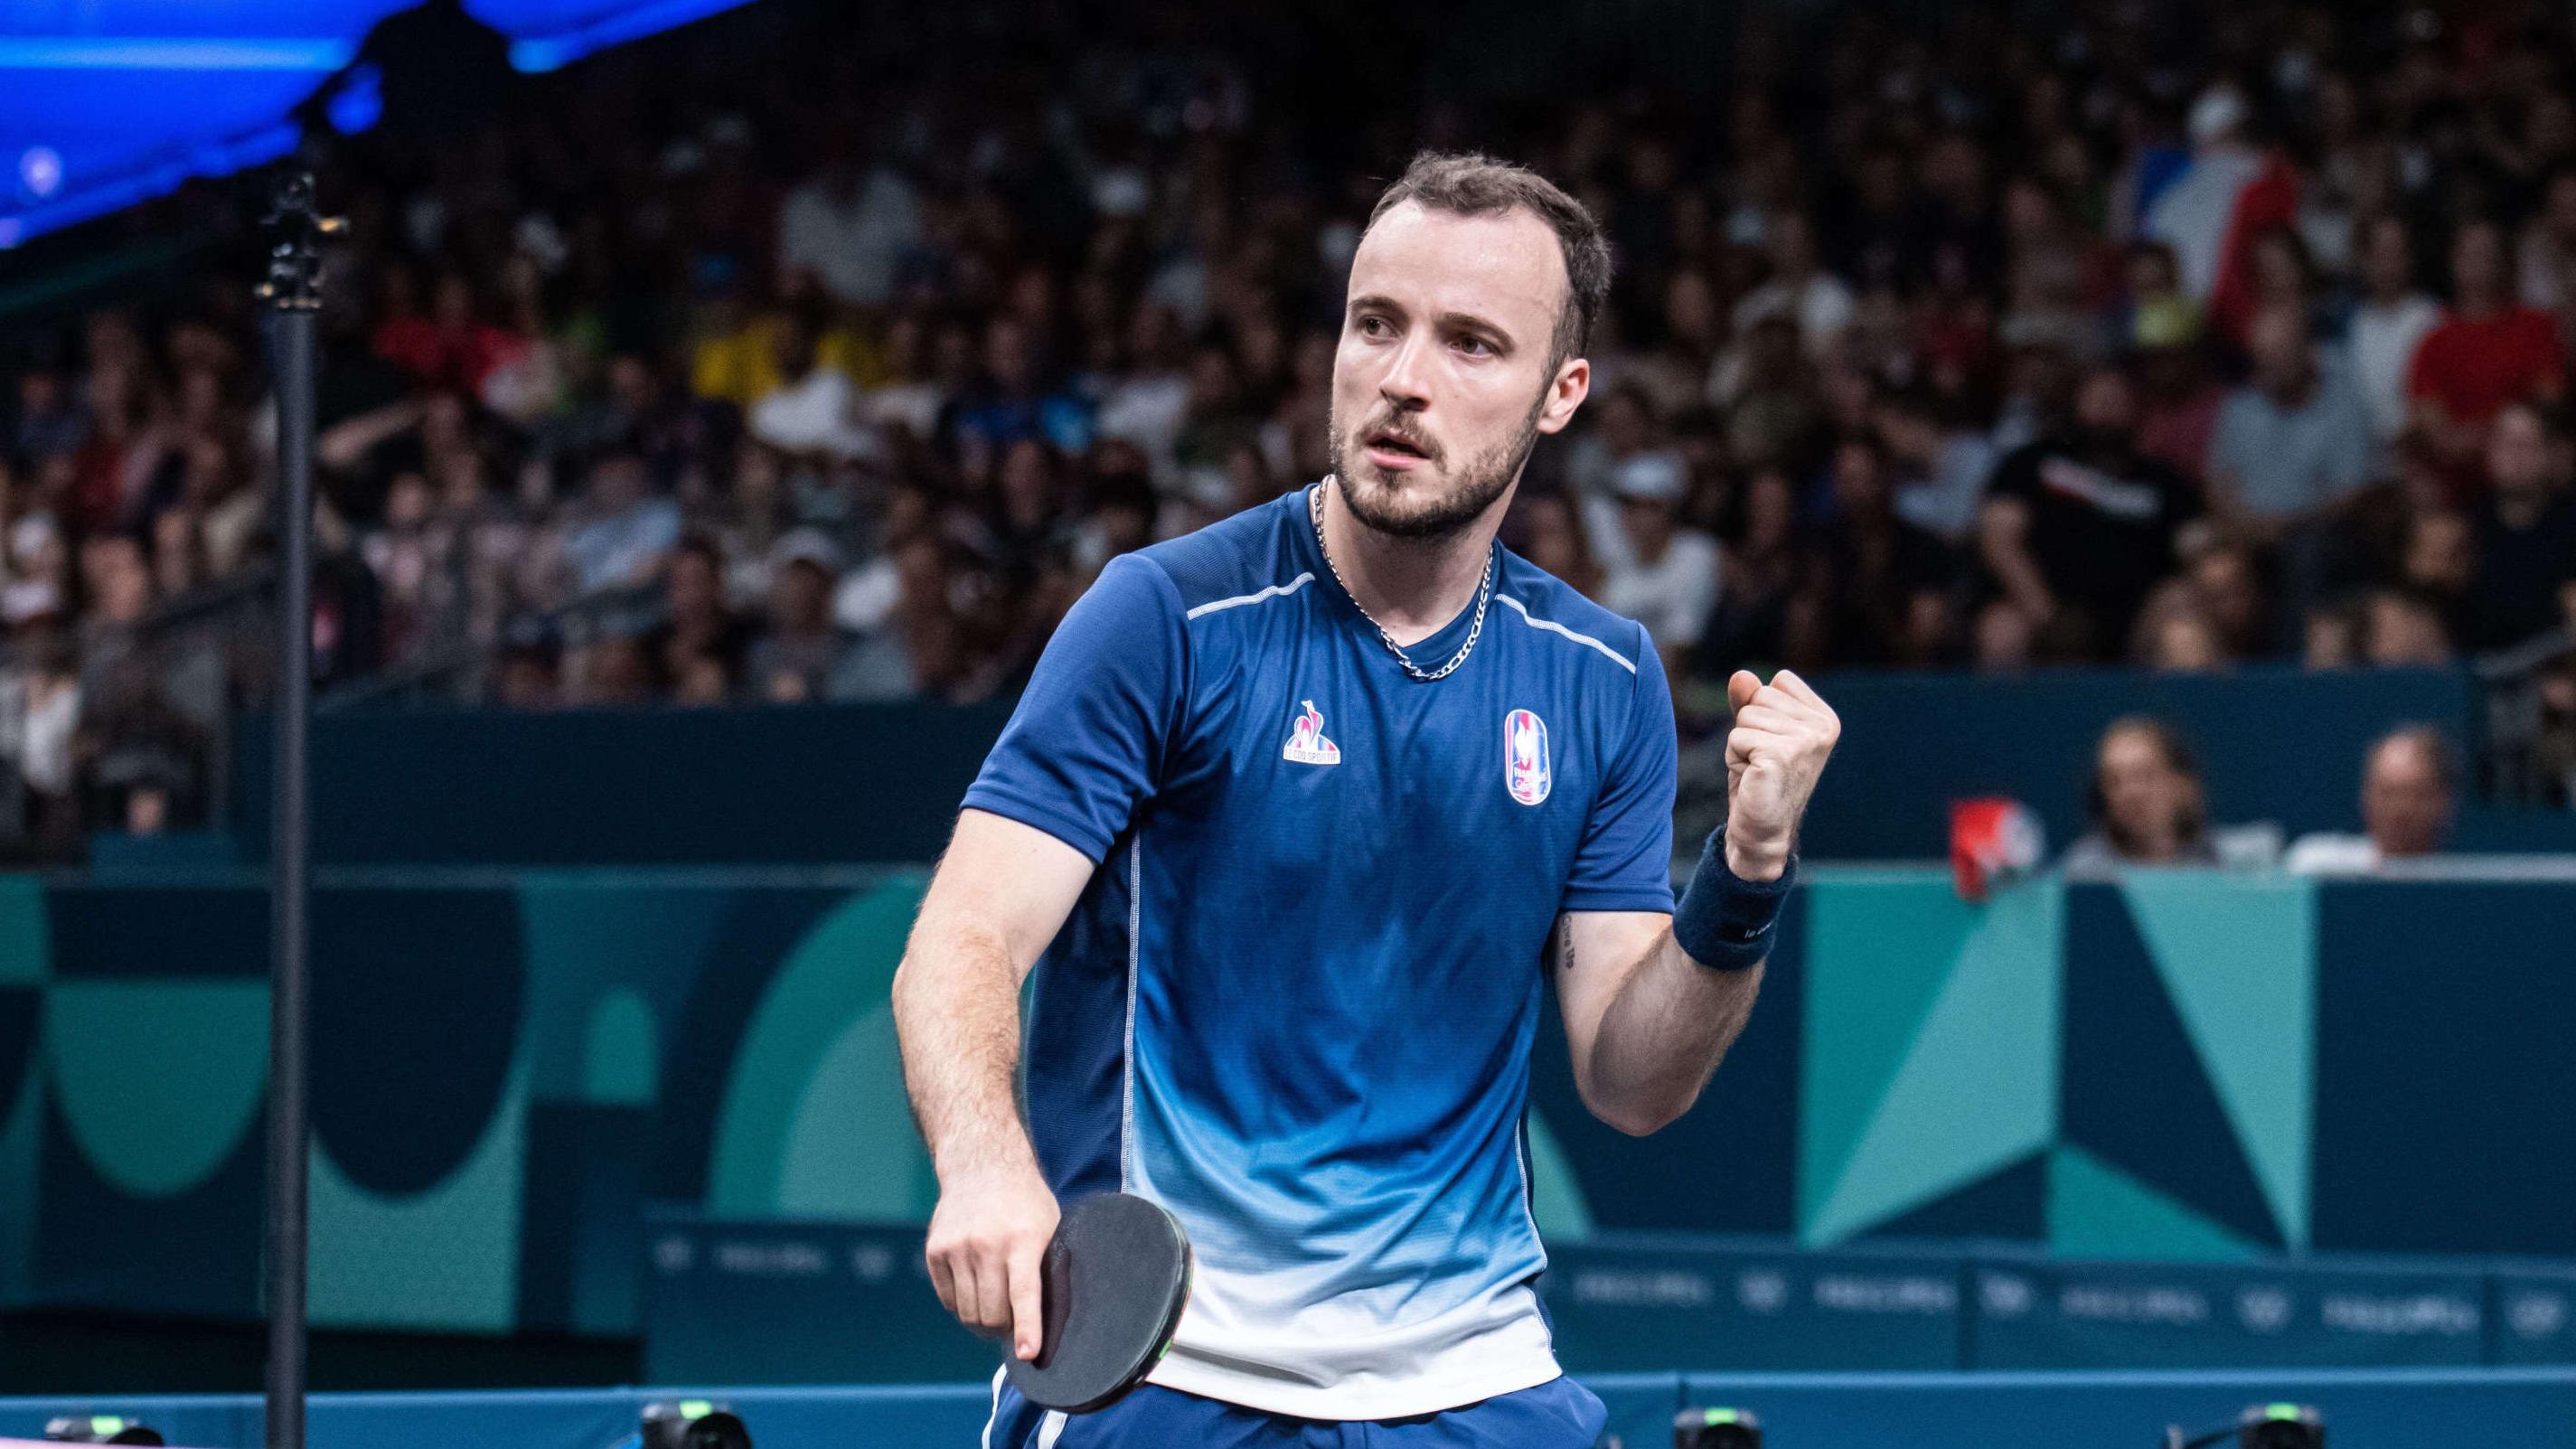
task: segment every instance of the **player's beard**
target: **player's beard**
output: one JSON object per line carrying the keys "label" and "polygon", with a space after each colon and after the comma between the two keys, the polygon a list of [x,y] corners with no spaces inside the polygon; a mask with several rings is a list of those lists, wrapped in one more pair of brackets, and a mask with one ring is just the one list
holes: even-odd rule
{"label": "player's beard", "polygon": [[[1383,416],[1374,418],[1355,434],[1345,432],[1336,406],[1328,418],[1332,470],[1340,482],[1342,497],[1356,520],[1379,534],[1421,542],[1435,542],[1462,533],[1514,484],[1536,443],[1538,422],[1550,391],[1544,388],[1512,436],[1468,458],[1450,475],[1447,489],[1434,493],[1393,480],[1348,443],[1388,424]],[[1437,456],[1425,459],[1429,468],[1443,465]]]}

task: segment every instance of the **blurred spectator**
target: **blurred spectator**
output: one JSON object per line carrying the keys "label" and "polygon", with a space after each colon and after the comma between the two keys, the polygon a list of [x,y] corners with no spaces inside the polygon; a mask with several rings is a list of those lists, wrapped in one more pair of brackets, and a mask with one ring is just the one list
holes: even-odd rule
{"label": "blurred spectator", "polygon": [[2130,651],[2137,663],[2165,671],[2205,671],[2220,668],[2233,661],[2260,656],[2269,643],[2261,636],[2266,613],[2253,559],[2242,546],[2210,539],[2192,549],[2185,570],[2160,586],[2142,610]]}
{"label": "blurred spectator", "polygon": [[1516,498],[1513,508],[1517,550],[1545,572],[1597,600],[1605,580],[1604,571],[1591,553],[1583,525],[1570,501],[1560,493],[1523,492]]}
{"label": "blurred spectator", "polygon": [[2007,183],[2002,194],[2001,223],[2007,249],[2002,330],[2007,337],[2024,343],[2045,339],[2075,350],[2090,350],[2099,331],[2098,310],[2111,290],[2109,279],[2118,264],[2118,254],[2098,238],[2089,237],[2070,217],[2066,203],[2051,186],[2035,176],[2019,176]]}
{"label": "blurred spectator", "polygon": [[2214,671],[2227,662],[2214,625],[2204,613],[2185,599],[2167,607],[2149,610],[2141,619],[2140,665],[2160,673],[2196,673]]}
{"label": "blurred spectator", "polygon": [[1100,436],[1130,442],[1143,450],[1159,472],[1168,475],[1174,467],[1174,450],[1191,402],[1192,390],[1178,317],[1167,307],[1149,304],[1136,309],[1127,328],[1120,366],[1103,380],[1105,392],[1097,419]]}
{"label": "blurred spectator", "polygon": [[2206,484],[2211,512],[2234,536],[2271,553],[2281,581],[2285,620],[2300,619],[2321,600],[2330,585],[2338,539],[2334,526],[2345,503],[2368,481],[2370,428],[2366,410],[2342,370],[2322,367],[2302,314],[2277,304],[2257,314],[2249,325],[2248,346],[2253,368],[2248,383],[2230,394],[2220,415],[2208,458]]}
{"label": "blurred spectator", "polygon": [[432,499],[428,481],[415,471],[398,475],[388,493],[383,521],[363,535],[360,551],[381,584],[386,615],[385,649],[393,658],[408,658],[432,626],[431,617],[440,608],[439,586],[447,581],[434,577],[436,548],[431,539]]}
{"label": "blurred spectator", "polygon": [[2543,312],[2556,311],[2576,299],[2576,165],[2563,160],[2544,180],[2538,212],[2525,226],[2517,255],[2520,300],[2527,306]]}
{"label": "blurred spectator", "polygon": [[2354,668],[2363,662],[2362,638],[2364,627],[2359,604],[2345,603],[2315,611],[2308,616],[2303,633],[2302,656],[2303,666],[2310,671],[2318,672]]}
{"label": "blurred spectator", "polygon": [[570,672],[568,703],[586,707],[630,707],[646,703],[653,697],[654,669],[644,640],[633,633],[608,632],[579,649]]}
{"label": "blurred spectator", "polygon": [[[1153,543],[1158,499],[1138,467],[1104,457],[1092,483],[1090,515],[1076,527],[1071,546],[1072,566],[1086,585],[1110,559]],[[911,531],[899,531],[889,523],[888,535],[901,540]]]}
{"label": "blurred spectator", "polygon": [[5,701],[5,716],[0,716],[0,734],[7,738],[17,765],[20,789],[18,836],[41,854],[63,854],[78,839],[81,823],[76,747],[82,715],[82,696],[75,652],[58,615],[49,613],[21,621],[15,636],[20,646],[17,666],[0,675],[0,701]]}
{"label": "blurred spectator", "polygon": [[567,536],[563,547],[582,593],[648,584],[658,576],[681,530],[680,510],[672,500],[650,495],[643,457],[633,450],[620,448],[605,453],[592,462],[583,501],[583,519]]}
{"label": "blurred spectator", "polygon": [[[684,406],[671,396],[665,382],[645,357],[622,351],[605,360],[605,388],[537,431],[536,440],[547,457],[576,461],[605,451],[628,450],[643,458],[654,486],[666,486],[684,463],[694,432]],[[477,447],[471,435],[459,430],[455,448]]]}
{"label": "blurred spectator", "polygon": [[49,512],[33,511],[16,516],[9,526],[6,551],[8,584],[0,592],[0,613],[13,630],[35,630],[41,620],[59,627],[70,605],[68,541]]}
{"label": "blurred spectator", "polygon": [[1795,490],[1785,472],[1767,467],[1754,473],[1730,502],[1720,528],[1719,600],[1696,657],[1695,673],[1706,679],[1724,679],[1730,669],[1787,658],[1793,608],[1805,579],[1807,560],[1798,543]]}
{"label": "blurred spectator", "polygon": [[1738,462],[1756,468],[1793,462],[1820,419],[1820,402],[1810,367],[1800,351],[1798,325],[1786,313],[1771,313],[1752,324],[1739,349],[1720,365],[1716,389],[1726,417],[1725,429]]}
{"label": "blurred spectator", "polygon": [[167,688],[175,661],[142,628],[154,602],[152,578],[140,540],[122,533],[92,538],[83,547],[80,570],[96,608],[82,623],[79,728],[74,751],[94,761],[94,782],[102,797],[94,814],[152,834],[169,824],[174,811],[190,807],[202,730],[173,702]]}
{"label": "blurred spectator", "polygon": [[2409,374],[2412,421],[2461,480],[2474,479],[2490,423],[2509,402],[2537,399],[2555,400],[2561,391],[2564,363],[2556,326],[2548,315],[2522,305],[2513,296],[2502,229],[2492,220],[2472,219],[2459,227],[2451,251],[2452,300],[2443,320],[2419,344]]}
{"label": "blurred spectator", "polygon": [[2424,858],[2446,848],[2462,773],[2456,753],[2436,728],[2413,724],[2384,735],[2367,751],[2360,798],[2365,833],[2354,835],[2320,832],[2301,837],[2288,851],[2282,867],[2295,875],[2362,875],[2375,873],[2389,862]]}
{"label": "blurred spectator", "polygon": [[1682,463],[1674,453],[1638,453],[1617,466],[1611,480],[1614,497],[1586,500],[1587,547],[1602,569],[1600,600],[1610,610],[1641,621],[1669,663],[1698,645],[1720,592],[1719,553],[1714,539],[1679,523],[1686,485]]}
{"label": "blurred spectator", "polygon": [[2206,466],[2228,392],[2212,368],[2213,345],[2204,341],[2144,347],[2135,354],[2134,369],[2139,407],[2135,447],[2142,456],[2162,462],[2187,478],[2198,478]]}
{"label": "blurred spectator", "polygon": [[684,539],[673,552],[664,583],[663,620],[644,635],[644,646],[651,666],[685,704],[716,704],[728,701],[740,685],[750,641],[751,626],[726,603],[722,552],[704,536]]}
{"label": "blurred spectator", "polygon": [[2361,662],[2377,668],[2438,668],[2452,663],[2454,647],[2438,607],[2420,595],[2399,588],[2374,591],[2366,600],[2359,628]]}
{"label": "blurred spectator", "polygon": [[2441,307],[2418,290],[2412,248],[2405,222],[2397,216],[2379,216],[2367,226],[2363,242],[2361,278],[2364,291],[2349,324],[2348,347],[2357,383],[2370,414],[2373,440],[2383,454],[2407,425],[2408,385],[2418,346],[2441,323]]}
{"label": "blurred spectator", "polygon": [[1809,608],[1820,637],[1796,652],[1836,667],[1899,664],[1923,668],[1942,662],[1949,653],[1952,633],[1947,600],[1957,573],[1952,552],[1936,536],[1896,516],[1884,453],[1872,434],[1854,434],[1834,445],[1829,478],[1836,518],[1806,581]]}
{"label": "blurred spectator", "polygon": [[18,376],[17,406],[9,438],[11,455],[25,460],[72,453],[79,445],[86,424],[61,372],[52,366],[40,363],[26,367]]}
{"label": "blurred spectator", "polygon": [[2277,306],[2256,315],[2249,324],[2248,347],[2252,368],[2248,384],[2230,393],[2221,413],[2207,464],[2211,512],[2236,535],[2261,546],[2278,547],[2315,534],[2338,504],[2368,480],[2370,423],[2346,377],[2322,368],[2300,315]]}
{"label": "blurred spectator", "polygon": [[2126,638],[2149,589],[2173,566],[2175,530],[2199,509],[2191,482],[2161,462],[2139,456],[2135,446],[2135,389],[2124,370],[2101,366],[2084,377],[2072,428],[2016,451],[1999,465],[1980,516],[1979,538],[1988,594],[2024,614],[2050,653],[2083,657]]}
{"label": "blurred spectator", "polygon": [[962,689],[962,662],[958,657],[958,626],[949,603],[950,577],[939,541],[918,532],[896,546],[889,563],[893,591],[886,610],[854,631],[827,683],[829,698],[847,701],[885,701],[918,696],[943,697]]}
{"label": "blurred spectator", "polygon": [[437,278],[428,315],[403,313],[390,317],[376,330],[375,347],[379,355],[410,372],[418,382],[434,387],[453,388],[469,396],[478,394],[487,378],[513,351],[510,337],[484,320],[471,278],[462,272],[447,272]]}
{"label": "blurred spectator", "polygon": [[1823,355],[1835,347],[1854,318],[1854,298],[1848,286],[1824,268],[1818,256],[1811,226],[1805,216],[1792,210],[1773,219],[1769,228],[1767,278],[1737,301],[1732,319],[1738,333],[1750,333],[1764,319],[1784,318],[1791,322],[1810,353]]}
{"label": "blurred spectator", "polygon": [[542,710],[554,708],[560,701],[559,650],[549,641],[531,639],[504,645],[500,654],[493,702],[509,709]]}
{"label": "blurred spectator", "polygon": [[779,216],[777,265],[782,273],[810,272],[835,300],[874,306],[890,300],[908,254],[923,241],[921,210],[913,186],[896,168],[870,164],[858,148],[857,130],[846,117],[827,127],[824,164],[812,178],[787,194]]}
{"label": "blurred spectator", "polygon": [[2576,616],[2576,506],[2568,491],[2570,438],[2559,409],[2515,402],[2497,413],[2484,450],[2491,493],[2478,514],[2475,533],[2478,581],[2468,600],[2465,641],[2472,649],[2491,649],[2523,641]]}
{"label": "blurred spectator", "polygon": [[[1088,448],[1094,431],[1089,401],[1047,378],[1039,344],[1024,323],[1008,317],[994,320],[985,331],[981,376],[949,405],[946,430],[956,442],[989,462],[1007,445],[1025,438],[1039,439],[1067,452]],[[1191,427],[1209,429],[1230,418],[1235,394],[1230,360],[1220,348],[1202,348],[1192,367],[1190,415],[1175,446],[1179,463],[1220,462],[1222,445],[1205,436],[1197,453],[1191,451]]]}
{"label": "blurred spectator", "polygon": [[2131,246],[2126,267],[2127,302],[2124,324],[2115,329],[2115,344],[2143,350],[2186,348],[2198,345],[2202,331],[2201,304],[2184,286],[2180,263],[2173,247],[2162,240],[2142,239]]}
{"label": "blurred spectator", "polygon": [[2425,511],[2412,514],[2407,521],[2400,570],[2400,583],[2439,609],[2448,635],[2459,637],[2465,633],[2476,566],[2474,531],[2469,518],[2451,511]]}
{"label": "blurred spectator", "polygon": [[773,357],[775,384],[755,399],[748,413],[749,432],[760,441],[789,455],[819,455],[836,459],[873,453],[876,443],[855,426],[855,390],[849,377],[837,368],[823,365],[819,354],[823,326],[810,311],[799,310],[774,330]]}
{"label": "blurred spectator", "polygon": [[317,690],[359,678],[383,665],[385,631],[380,589],[375,576],[344,541],[322,542],[328,534],[317,518],[315,563],[312,593],[314,620],[314,671]]}
{"label": "blurred spectator", "polygon": [[2194,603],[2208,621],[2223,655],[2241,659],[2257,658],[2271,651],[2271,640],[2266,637],[2267,603],[2255,559],[2247,549],[2230,541],[2218,540],[2192,553],[2183,580]]}
{"label": "blurred spectator", "polygon": [[746,684],[753,698],[768,703],[819,701],[846,644],[831,616],[832,592],[841,564],[841,552],[818,531],[799,528],[772,548],[769,603],[765,625],[749,647],[745,665]]}
{"label": "blurred spectator", "polygon": [[2006,602],[1998,601],[1977,612],[1972,622],[1971,660],[1979,674],[2014,674],[2038,663],[2036,630],[2028,615]]}
{"label": "blurred spectator", "polygon": [[1879,400],[1875,419],[1895,487],[1894,506],[1897,516],[1953,545],[1967,542],[1974,527],[1996,454],[1983,434],[1945,418],[1942,404],[1926,390],[1899,390]]}
{"label": "blurred spectator", "polygon": [[1565,478],[1581,497],[1611,493],[1616,470],[1629,459],[1653,449],[1656,414],[1645,389],[1631,385],[1616,386],[1586,404],[1585,413],[1600,410],[1591,427],[1580,432],[1568,445],[1564,465]]}
{"label": "blurred spectator", "polygon": [[2214,865],[2218,859],[2209,837],[2202,782],[2196,758],[2179,733],[2162,721],[2136,715],[2113,723],[2102,736],[2086,805],[2092,829],[2068,849],[2059,863],[2068,880],[2106,880],[2128,866]]}

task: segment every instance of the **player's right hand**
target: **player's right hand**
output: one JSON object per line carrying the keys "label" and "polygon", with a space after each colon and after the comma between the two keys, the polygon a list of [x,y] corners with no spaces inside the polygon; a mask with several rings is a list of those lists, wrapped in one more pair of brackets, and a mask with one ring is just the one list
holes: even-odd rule
{"label": "player's right hand", "polygon": [[926,1253],[927,1267],[941,1303],[969,1328],[986,1336],[1007,1339],[1018,1359],[1034,1359],[1042,1346],[1041,1271],[1044,1254],[1060,1217],[1059,1205],[1032,1162],[945,1179],[930,1223]]}

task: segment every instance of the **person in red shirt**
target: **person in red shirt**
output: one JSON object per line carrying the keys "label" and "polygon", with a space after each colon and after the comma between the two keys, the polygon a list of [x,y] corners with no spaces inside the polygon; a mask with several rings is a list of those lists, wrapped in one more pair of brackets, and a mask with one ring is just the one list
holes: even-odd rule
{"label": "person in red shirt", "polygon": [[426,385],[456,389],[478,397],[486,376],[518,350],[518,342],[508,333],[481,320],[473,287],[464,273],[450,272],[441,277],[434,288],[431,314],[391,317],[378,328],[373,341],[377,354],[407,370]]}
{"label": "person in red shirt", "polygon": [[2507,403],[2528,400],[2556,401],[2562,390],[2564,359],[2551,316],[2517,302],[2511,292],[2504,235],[2493,221],[2474,220],[2461,225],[2452,246],[2453,306],[2418,347],[2409,373],[2410,423],[2428,441],[2464,493],[2476,489],[2487,427]]}

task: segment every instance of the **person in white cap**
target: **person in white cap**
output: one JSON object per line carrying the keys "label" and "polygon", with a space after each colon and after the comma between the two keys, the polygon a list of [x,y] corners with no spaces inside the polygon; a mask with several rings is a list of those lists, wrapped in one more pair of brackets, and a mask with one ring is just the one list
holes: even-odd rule
{"label": "person in white cap", "polygon": [[1706,533],[1680,526],[1686,474],[1682,458],[1668,451],[1637,454],[1619,463],[1610,476],[1613,498],[1586,499],[1585,514],[1587,537],[1604,573],[1600,600],[1604,606],[1642,622],[1669,665],[1698,642],[1717,601],[1719,552],[1715,540]]}

